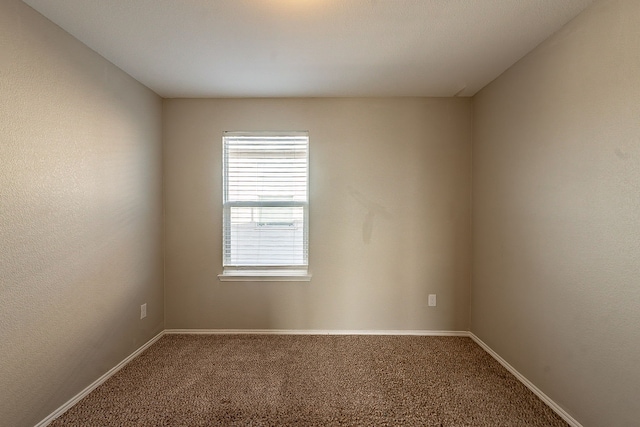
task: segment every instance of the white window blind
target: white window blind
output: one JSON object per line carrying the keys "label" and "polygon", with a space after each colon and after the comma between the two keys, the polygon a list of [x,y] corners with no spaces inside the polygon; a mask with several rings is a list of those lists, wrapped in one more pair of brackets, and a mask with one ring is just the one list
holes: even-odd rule
{"label": "white window blind", "polygon": [[253,133],[225,132],[223,139],[223,179],[224,185],[223,198],[223,265],[226,272],[232,270],[253,271],[297,271],[306,273],[308,265],[308,166],[309,140],[307,132],[269,133]]}

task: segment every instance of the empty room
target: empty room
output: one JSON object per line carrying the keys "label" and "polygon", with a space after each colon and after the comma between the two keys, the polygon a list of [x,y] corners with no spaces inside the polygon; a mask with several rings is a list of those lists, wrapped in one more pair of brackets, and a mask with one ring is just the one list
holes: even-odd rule
{"label": "empty room", "polygon": [[0,0],[0,427],[88,426],[262,425],[561,426],[640,426],[640,63],[640,0]]}

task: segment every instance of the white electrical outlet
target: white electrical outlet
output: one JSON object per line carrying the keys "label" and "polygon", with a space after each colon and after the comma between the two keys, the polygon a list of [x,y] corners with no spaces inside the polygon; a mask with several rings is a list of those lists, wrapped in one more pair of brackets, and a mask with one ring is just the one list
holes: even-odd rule
{"label": "white electrical outlet", "polygon": [[144,319],[146,317],[147,313],[147,304],[145,303],[140,306],[140,319]]}
{"label": "white electrical outlet", "polygon": [[437,304],[436,298],[436,294],[429,294],[428,297],[428,306],[436,306]]}

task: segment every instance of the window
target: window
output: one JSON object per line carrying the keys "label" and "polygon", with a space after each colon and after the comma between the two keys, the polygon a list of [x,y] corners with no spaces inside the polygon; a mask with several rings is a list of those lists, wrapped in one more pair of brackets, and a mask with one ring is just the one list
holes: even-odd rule
{"label": "window", "polygon": [[223,274],[219,276],[221,280],[309,280],[308,269],[308,166],[309,140],[307,132],[270,133],[224,132],[223,144]]}

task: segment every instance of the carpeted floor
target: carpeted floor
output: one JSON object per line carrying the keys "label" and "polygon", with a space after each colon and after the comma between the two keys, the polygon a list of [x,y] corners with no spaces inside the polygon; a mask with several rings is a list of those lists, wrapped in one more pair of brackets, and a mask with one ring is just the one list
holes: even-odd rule
{"label": "carpeted floor", "polygon": [[338,426],[567,426],[567,424],[472,340],[465,337],[278,335],[166,335],[151,347],[55,421],[50,426]]}

